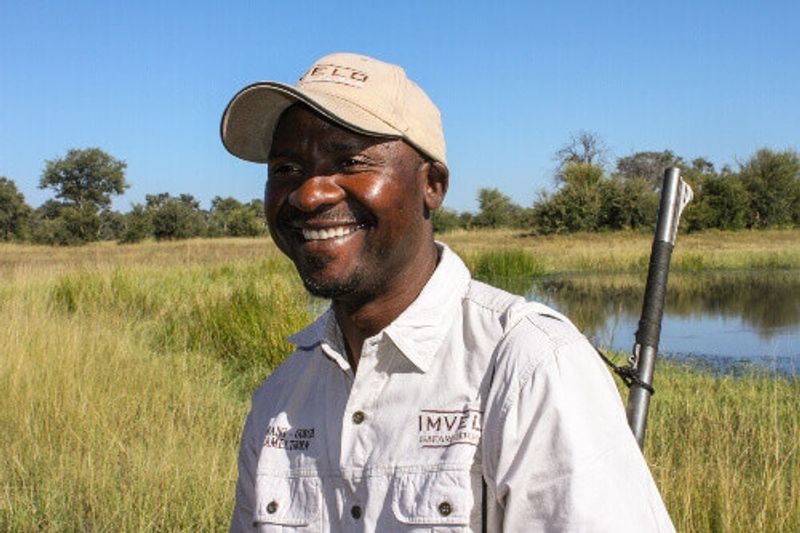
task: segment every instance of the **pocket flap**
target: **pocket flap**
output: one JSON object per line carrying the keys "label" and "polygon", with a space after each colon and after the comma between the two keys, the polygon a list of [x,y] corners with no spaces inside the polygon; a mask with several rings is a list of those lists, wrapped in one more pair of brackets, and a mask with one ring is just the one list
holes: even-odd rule
{"label": "pocket flap", "polygon": [[318,478],[300,477],[286,478],[258,475],[256,482],[256,505],[254,519],[255,523],[265,523],[292,526],[303,526],[308,525],[316,519],[320,512],[320,486]]}
{"label": "pocket flap", "polygon": [[472,489],[471,475],[469,471],[439,471],[422,473],[400,473],[393,481],[393,500],[392,505],[395,516],[400,522],[411,524],[453,524],[468,525],[474,502],[474,497]]}

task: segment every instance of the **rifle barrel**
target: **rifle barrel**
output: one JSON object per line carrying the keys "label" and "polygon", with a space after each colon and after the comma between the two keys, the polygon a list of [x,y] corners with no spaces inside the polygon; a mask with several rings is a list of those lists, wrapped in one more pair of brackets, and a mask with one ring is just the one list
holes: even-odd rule
{"label": "rifle barrel", "polygon": [[633,364],[639,379],[645,386],[635,382],[631,385],[627,409],[628,422],[640,447],[643,448],[655,363],[659,344],[670,262],[675,242],[680,215],[683,209],[693,196],[691,189],[681,178],[679,169],[673,167],[666,170],[664,175],[655,235],[651,251],[649,266],[641,317],[639,322],[633,354]]}

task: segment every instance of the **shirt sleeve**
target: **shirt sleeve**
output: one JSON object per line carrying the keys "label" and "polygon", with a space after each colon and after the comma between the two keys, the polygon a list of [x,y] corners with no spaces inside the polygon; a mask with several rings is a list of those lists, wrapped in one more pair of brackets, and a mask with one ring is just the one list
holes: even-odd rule
{"label": "shirt sleeve", "polygon": [[242,434],[238,459],[238,476],[235,494],[235,503],[230,528],[231,533],[255,531],[254,522],[254,505],[255,491],[254,487],[258,456],[258,448],[254,445],[252,433],[252,421],[253,415],[252,410],[247,419]]}
{"label": "shirt sleeve", "polygon": [[591,345],[572,325],[556,317],[538,315],[522,320],[506,337],[497,348],[495,376],[488,399],[485,417],[483,458],[489,491],[489,516],[493,529],[505,531],[607,531],[624,532],[675,531],[645,461],[628,427],[619,395],[609,373]]}

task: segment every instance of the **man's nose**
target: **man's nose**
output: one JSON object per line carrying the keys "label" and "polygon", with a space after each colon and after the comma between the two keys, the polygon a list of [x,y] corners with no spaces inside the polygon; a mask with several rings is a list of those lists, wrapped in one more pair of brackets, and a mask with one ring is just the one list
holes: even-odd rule
{"label": "man's nose", "polygon": [[289,204],[298,209],[305,212],[310,212],[322,206],[336,204],[345,199],[345,191],[337,184],[335,175],[320,175],[310,177],[303,181],[303,183],[289,195]]}

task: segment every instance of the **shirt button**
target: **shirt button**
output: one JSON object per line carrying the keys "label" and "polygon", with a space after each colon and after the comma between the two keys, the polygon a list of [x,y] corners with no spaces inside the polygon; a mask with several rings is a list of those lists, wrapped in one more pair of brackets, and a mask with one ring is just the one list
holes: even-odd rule
{"label": "shirt button", "polygon": [[278,505],[276,501],[272,501],[267,504],[267,505],[266,509],[268,514],[273,514],[277,511],[278,507]]}
{"label": "shirt button", "polygon": [[358,505],[354,505],[351,509],[351,515],[353,519],[357,520],[361,518],[362,514],[362,508]]}
{"label": "shirt button", "polygon": [[361,411],[357,411],[353,413],[352,418],[353,423],[358,425],[362,423],[365,419],[365,414]]}
{"label": "shirt button", "polygon": [[439,513],[443,516],[447,516],[451,514],[452,510],[451,504],[445,501],[439,504],[438,509]]}

